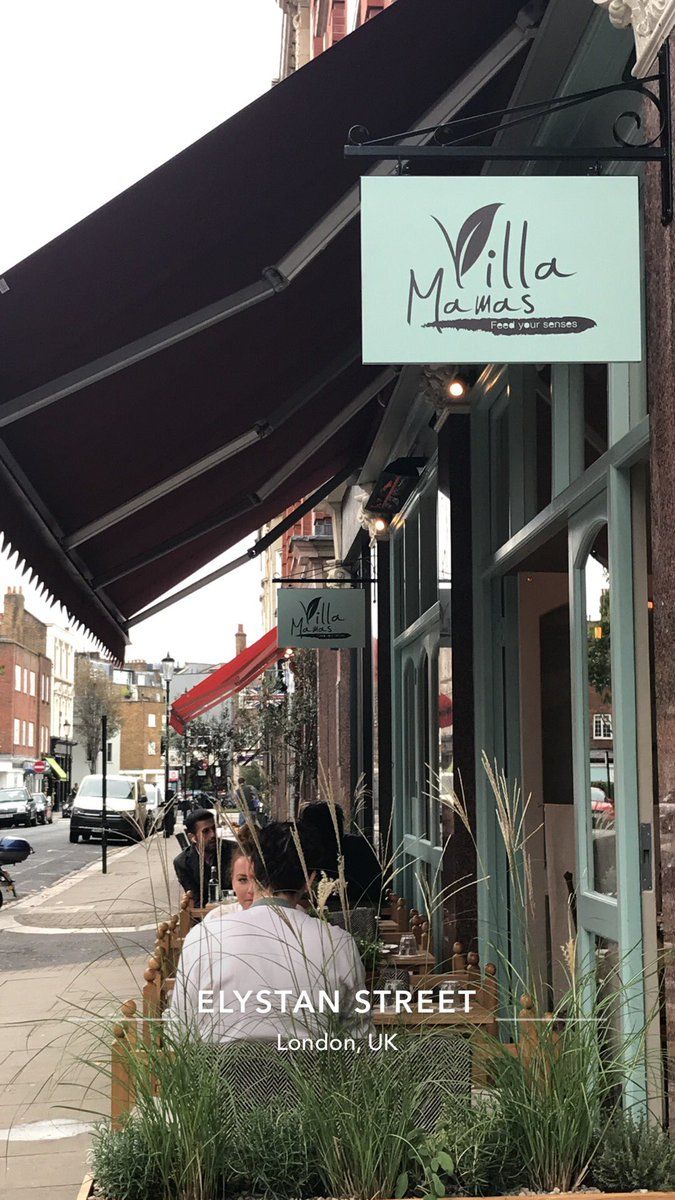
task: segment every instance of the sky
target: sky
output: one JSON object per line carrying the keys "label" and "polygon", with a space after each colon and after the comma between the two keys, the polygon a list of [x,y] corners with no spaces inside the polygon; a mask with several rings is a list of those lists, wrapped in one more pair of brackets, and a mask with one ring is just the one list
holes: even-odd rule
{"label": "sky", "polygon": [[[3,180],[0,192],[0,273],[8,269],[266,91],[279,71],[281,12],[274,0],[84,0],[6,0],[0,7],[0,43],[4,47],[0,78],[0,157]],[[260,564],[250,564],[134,629],[126,658],[162,659],[168,648],[177,661],[223,661],[233,656],[236,625],[243,623],[251,641],[261,633]],[[66,624],[66,613],[46,606],[7,556],[0,554],[0,595],[10,586],[23,585],[27,607],[42,619]],[[217,559],[215,566],[241,553],[242,546]]]}

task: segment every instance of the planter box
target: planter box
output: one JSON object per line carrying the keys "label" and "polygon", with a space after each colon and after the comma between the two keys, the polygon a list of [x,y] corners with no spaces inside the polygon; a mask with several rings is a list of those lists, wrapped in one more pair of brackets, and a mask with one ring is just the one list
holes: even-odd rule
{"label": "planter box", "polygon": [[[646,1192],[638,1193],[634,1192],[614,1193],[562,1193],[535,1195],[528,1196],[526,1200],[593,1200],[597,1197],[603,1200],[635,1200],[638,1196],[645,1200],[675,1200],[675,1192]],[[93,1195],[93,1178],[88,1174],[83,1182],[75,1200],[90,1200]],[[495,1197],[482,1198],[482,1200],[518,1200],[518,1197],[508,1197],[499,1196]],[[444,1200],[456,1200],[456,1198],[449,1197]]]}

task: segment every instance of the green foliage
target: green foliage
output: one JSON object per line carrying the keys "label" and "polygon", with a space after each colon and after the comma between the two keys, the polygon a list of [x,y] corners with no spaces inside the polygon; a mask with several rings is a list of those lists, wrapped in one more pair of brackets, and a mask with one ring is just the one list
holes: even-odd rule
{"label": "green foliage", "polygon": [[645,1188],[652,1191],[671,1190],[675,1185],[675,1149],[668,1136],[659,1125],[649,1125],[646,1121],[633,1119],[630,1114],[619,1110],[614,1116],[608,1127],[599,1135],[599,1149],[592,1162],[591,1174],[595,1185],[606,1191],[631,1191]]}
{"label": "green foliage", "polygon": [[295,799],[306,799],[315,796],[317,776],[317,707],[316,652],[312,650],[296,650],[290,662],[294,683],[291,695],[280,692],[277,670],[269,670],[262,676],[256,707],[241,709],[237,712],[233,727],[233,750],[240,755],[261,755],[269,773],[269,779],[260,773],[263,786],[277,781],[280,764],[289,758]]}
{"label": "green foliage", "polygon": [[74,700],[74,719],[79,731],[79,736],[84,745],[86,760],[92,773],[96,771],[97,758],[101,750],[101,726],[102,716],[107,715],[107,736],[112,737],[119,730],[121,723],[122,702],[119,688],[115,686],[104,671],[102,667],[83,655],[77,655]]}
{"label": "green foliage", "polygon": [[262,795],[266,788],[266,779],[263,770],[259,763],[255,762],[241,768],[239,774],[240,783],[253,787]]}
{"label": "green foliage", "polygon": [[615,1104],[624,1084],[644,1052],[643,1034],[625,1035],[622,1041],[613,1036],[622,995],[619,977],[602,989],[596,987],[595,968],[584,975],[574,975],[572,984],[551,1019],[538,1021],[527,1053],[513,1054],[495,1041],[492,1066],[495,1092],[506,1126],[506,1136],[517,1160],[523,1164],[523,1185],[537,1192],[573,1190],[583,1183],[597,1146],[597,1132],[603,1111]]}
{"label": "green foliage", "polygon": [[373,941],[365,937],[354,936],[354,939],[356,943],[363,966],[366,971],[375,971],[381,964],[383,960],[383,951],[382,944],[377,940]]}
{"label": "green foliage", "polygon": [[[204,1052],[202,1043],[183,1035],[178,1036],[167,1027],[162,1048],[155,1041],[146,1044],[143,1056],[128,1048],[128,1064],[136,1096],[136,1110],[121,1131],[112,1133],[104,1125],[95,1132],[92,1149],[95,1174],[107,1200],[220,1200],[228,1194],[233,1172],[232,1149],[222,1130],[235,1122],[237,1105],[226,1082]],[[139,1191],[141,1179],[152,1179],[152,1190]]]}
{"label": "green foliage", "polygon": [[149,1146],[146,1127],[142,1119],[132,1117],[119,1132],[113,1132],[109,1125],[101,1124],[94,1131],[91,1156],[92,1168],[99,1190],[104,1196],[114,1197],[118,1200],[148,1200],[148,1196],[159,1195],[160,1175]]}
{"label": "green foliage", "polygon": [[417,1113],[426,1088],[433,1085],[430,1080],[423,1082],[411,1070],[403,1039],[400,1033],[396,1052],[370,1050],[365,1047],[359,1057],[348,1055],[339,1050],[319,1054],[318,1074],[311,1077],[289,1055],[288,1068],[293,1072],[300,1097],[301,1117],[308,1141],[320,1165],[322,1195],[360,1200],[399,1195],[419,1178],[419,1148],[424,1139],[418,1125]]}
{"label": "green foliage", "polygon": [[[610,597],[609,588],[604,588],[600,596],[600,620],[590,622],[588,630],[588,672],[589,682],[605,704],[611,702],[611,675],[610,652],[611,641],[610,618]],[[602,637],[596,638],[595,633],[596,625],[602,632]]]}
{"label": "green foliage", "polygon": [[148,1044],[141,1056],[129,1048],[129,1064],[136,1096],[136,1110],[118,1133],[99,1125],[93,1139],[93,1168],[101,1193],[109,1200],[219,1200],[243,1194],[277,1200],[319,1196],[347,1196],[360,1200],[411,1193],[420,1177],[419,1152],[425,1137],[419,1132],[417,1115],[422,1097],[432,1084],[413,1072],[404,1049],[389,1053],[364,1050],[358,1057],[339,1050],[319,1054],[316,1071],[311,1072],[291,1055],[283,1057],[284,1068],[290,1072],[298,1099],[297,1105],[255,1107],[233,1089],[201,1041],[177,1034],[168,1026],[163,1032],[164,1045]]}
{"label": "green foliage", "polygon": [[484,1101],[472,1107],[452,1100],[435,1134],[428,1139],[420,1153],[424,1174],[425,1197],[456,1195],[484,1196],[498,1193],[505,1187],[512,1188],[518,1184],[520,1170],[509,1141],[508,1130],[499,1106]]}
{"label": "green foliage", "polygon": [[287,722],[287,740],[292,752],[294,792],[297,799],[311,799],[316,791],[318,765],[317,742],[317,661],[316,650],[295,650],[290,663],[294,679],[294,691],[291,698]]}
{"label": "green foliage", "polygon": [[308,1139],[306,1125],[297,1111],[273,1107],[255,1108],[228,1130],[235,1181],[234,1186],[236,1192],[250,1192],[267,1200],[291,1200],[295,1197],[319,1195],[321,1187],[319,1169],[312,1144]]}

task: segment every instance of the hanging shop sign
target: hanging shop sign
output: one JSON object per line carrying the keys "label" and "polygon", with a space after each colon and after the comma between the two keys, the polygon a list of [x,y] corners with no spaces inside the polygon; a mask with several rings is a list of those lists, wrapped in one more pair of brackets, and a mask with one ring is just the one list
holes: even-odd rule
{"label": "hanging shop sign", "polygon": [[632,177],[364,177],[361,182],[363,338],[364,363],[522,363],[639,361],[642,357],[641,274],[638,179]]}
{"label": "hanging shop sign", "polygon": [[278,595],[278,640],[280,648],[319,648],[338,649],[359,648],[365,646],[365,590],[342,587],[310,588],[305,586],[294,588],[280,588]]}

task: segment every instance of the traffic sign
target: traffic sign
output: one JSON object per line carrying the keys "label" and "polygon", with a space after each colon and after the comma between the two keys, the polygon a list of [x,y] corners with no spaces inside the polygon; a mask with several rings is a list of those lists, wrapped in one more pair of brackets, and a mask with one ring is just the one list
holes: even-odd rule
{"label": "traffic sign", "polygon": [[38,774],[44,773],[47,769],[47,764],[45,761],[39,760],[34,762],[33,766],[33,770]]}

